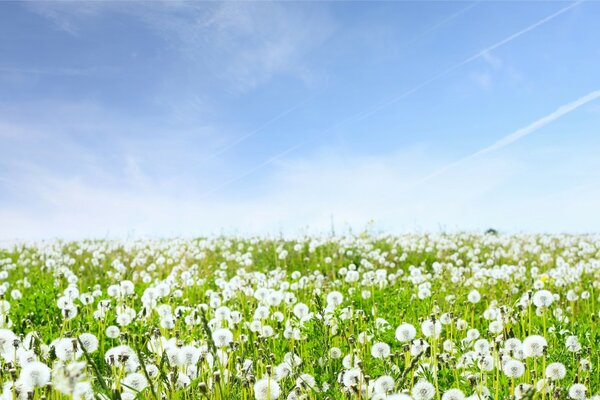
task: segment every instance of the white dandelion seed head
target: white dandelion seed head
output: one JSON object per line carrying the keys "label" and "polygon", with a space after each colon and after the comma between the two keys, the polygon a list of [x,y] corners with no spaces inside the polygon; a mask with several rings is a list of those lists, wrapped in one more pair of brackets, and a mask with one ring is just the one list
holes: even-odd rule
{"label": "white dandelion seed head", "polygon": [[425,380],[419,380],[413,387],[411,394],[414,400],[431,400],[435,395],[436,391],[434,385],[429,382]]}

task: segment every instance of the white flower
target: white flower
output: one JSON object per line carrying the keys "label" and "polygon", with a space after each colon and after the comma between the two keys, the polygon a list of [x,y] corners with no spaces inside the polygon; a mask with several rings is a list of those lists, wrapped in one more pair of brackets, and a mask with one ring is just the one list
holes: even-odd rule
{"label": "white flower", "polygon": [[551,305],[554,299],[554,298],[551,292],[547,290],[538,290],[533,296],[533,302],[536,307],[547,307]]}
{"label": "white flower", "polygon": [[107,327],[105,333],[108,338],[114,339],[118,338],[120,334],[120,329],[116,326],[112,325]]}
{"label": "white flower", "polygon": [[548,379],[554,380],[558,380],[562,379],[566,376],[566,372],[567,372],[565,367],[562,363],[558,362],[556,362],[548,365],[545,372]]}
{"label": "white flower", "polygon": [[383,375],[376,379],[374,383],[374,387],[375,391],[379,393],[386,394],[393,390],[395,385],[395,381],[394,378],[388,375]]}
{"label": "white flower", "polygon": [[341,358],[342,354],[341,350],[337,347],[332,347],[331,349],[330,347],[329,354],[330,358],[335,359]]}
{"label": "white flower", "polygon": [[224,328],[222,328],[215,330],[212,334],[212,338],[214,342],[217,347],[224,347],[229,345],[233,340],[233,336],[232,332],[228,329]]}
{"label": "white flower", "polygon": [[519,361],[514,359],[510,359],[504,363],[503,367],[503,371],[507,377],[512,378],[518,378],[523,375],[525,371],[525,367],[523,363]]}
{"label": "white flower", "polygon": [[308,388],[313,391],[318,389],[315,378],[312,375],[304,373],[306,374],[301,374],[296,380],[296,386],[299,387],[304,387]]}
{"label": "white flower", "polygon": [[416,330],[414,326],[410,324],[406,323],[404,323],[397,327],[395,334],[396,339],[401,342],[408,342],[412,340],[413,340],[416,335]]}
{"label": "white flower", "polygon": [[371,349],[371,353],[374,358],[384,359],[389,357],[391,352],[390,347],[387,343],[382,342],[378,342],[373,344]]}
{"label": "white flower", "polygon": [[254,394],[256,400],[273,400],[277,399],[280,395],[281,390],[279,384],[273,379],[268,377],[259,380],[255,383],[254,388]]}
{"label": "white flower", "polygon": [[476,303],[477,303],[481,300],[481,296],[479,292],[476,290],[472,290],[468,295],[468,301],[475,304]]}
{"label": "white flower", "polygon": [[586,396],[587,389],[585,385],[578,383],[576,383],[571,386],[568,393],[570,398],[574,400],[583,400],[587,397]]}
{"label": "white flower", "polygon": [[95,335],[94,335],[90,333],[84,333],[79,336],[79,340],[83,346],[83,348],[86,352],[91,353],[95,352],[98,348],[98,340]]}
{"label": "white flower", "polygon": [[411,394],[414,400],[430,400],[434,397],[436,392],[434,385],[429,382],[424,380],[421,380],[415,384],[412,389]]}
{"label": "white flower", "polygon": [[27,364],[22,368],[19,379],[21,381],[28,387],[42,387],[48,384],[50,380],[50,374],[51,370],[47,365],[41,362],[35,361]]}
{"label": "white flower", "polygon": [[465,396],[463,392],[459,389],[454,388],[448,390],[443,394],[441,399],[444,400],[464,400]]}
{"label": "white flower", "polygon": [[343,301],[343,296],[340,292],[336,291],[333,291],[328,294],[326,299],[327,303],[327,305],[334,308],[340,305]]}
{"label": "white flower", "polygon": [[537,335],[531,335],[526,338],[523,342],[523,348],[524,356],[528,358],[531,357],[536,357],[544,355],[544,350],[547,346],[547,342],[545,338],[541,336]]}
{"label": "white flower", "polygon": [[430,319],[426,319],[421,325],[421,329],[423,333],[424,336],[429,337],[435,337],[439,336],[442,330],[442,325],[439,320],[435,320],[435,323],[434,321]]}
{"label": "white flower", "polygon": [[146,378],[143,374],[139,373],[131,373],[122,378],[121,382],[126,388],[135,392],[139,392],[144,390],[148,386],[148,382]]}

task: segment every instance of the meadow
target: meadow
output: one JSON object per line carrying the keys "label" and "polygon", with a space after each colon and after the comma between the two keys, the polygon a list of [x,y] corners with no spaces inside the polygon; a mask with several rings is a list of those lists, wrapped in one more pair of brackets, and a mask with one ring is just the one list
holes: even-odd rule
{"label": "meadow", "polygon": [[479,399],[600,399],[600,338],[598,332],[600,281],[600,235],[507,235],[465,234],[403,235],[362,234],[339,237],[303,237],[295,239],[217,237],[192,239],[64,242],[54,241],[5,245],[0,251],[0,377],[3,400],[30,399],[240,399],[474,400]]}

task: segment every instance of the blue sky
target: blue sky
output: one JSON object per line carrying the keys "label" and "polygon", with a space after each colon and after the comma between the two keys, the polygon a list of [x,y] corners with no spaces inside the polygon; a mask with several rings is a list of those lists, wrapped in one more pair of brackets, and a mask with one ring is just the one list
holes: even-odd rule
{"label": "blue sky", "polygon": [[377,228],[392,232],[484,229],[491,226],[508,232],[534,231],[567,232],[598,231],[600,224],[600,74],[600,2],[440,2],[185,3],[181,2],[0,2],[0,238],[164,236],[224,233],[290,233],[328,231],[333,222],[338,231],[363,229],[370,220]]}

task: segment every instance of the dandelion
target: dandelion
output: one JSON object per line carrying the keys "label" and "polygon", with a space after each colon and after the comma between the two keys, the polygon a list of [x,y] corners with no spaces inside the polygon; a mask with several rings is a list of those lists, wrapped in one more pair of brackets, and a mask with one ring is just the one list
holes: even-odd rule
{"label": "dandelion", "polygon": [[318,389],[317,386],[315,378],[312,375],[304,373],[299,376],[296,380],[296,386],[301,387],[305,387],[313,391]]}
{"label": "dandelion", "polygon": [[416,330],[413,325],[406,323],[404,323],[397,327],[397,328],[395,332],[395,336],[397,340],[404,343],[404,342],[408,342],[414,339],[416,335]]}
{"label": "dandelion", "polygon": [[540,308],[543,307],[549,307],[552,303],[554,299],[552,293],[547,290],[539,290],[533,295],[533,299],[532,299],[535,306]]}
{"label": "dandelion", "polygon": [[464,400],[465,396],[463,392],[459,389],[450,389],[443,393],[443,394],[441,398],[443,400]]}
{"label": "dandelion", "polygon": [[442,330],[442,325],[439,320],[432,321],[431,319],[427,319],[422,323],[421,328],[422,331],[424,336],[429,337],[435,337],[439,336]]}
{"label": "dandelion", "polygon": [[525,367],[523,363],[515,359],[511,359],[504,363],[503,367],[503,371],[507,377],[514,379],[515,378],[519,378],[523,375],[525,371]]}
{"label": "dandelion", "polygon": [[98,340],[95,335],[94,335],[90,333],[84,333],[79,336],[79,340],[83,346],[83,348],[86,352],[91,353],[95,352],[98,348],[99,343]]}
{"label": "dandelion", "polygon": [[374,387],[375,391],[379,393],[386,394],[390,392],[394,389],[395,385],[395,379],[388,375],[384,375],[382,376],[381,376],[375,380]]}
{"label": "dandelion", "polygon": [[468,301],[474,304],[479,302],[481,300],[481,296],[479,292],[476,290],[472,290],[468,295]]}
{"label": "dandelion", "polygon": [[105,333],[108,338],[115,339],[119,337],[120,335],[120,329],[116,326],[112,325],[107,327]]}
{"label": "dandelion", "polygon": [[372,345],[371,349],[371,353],[374,358],[382,359],[387,358],[389,357],[391,352],[390,347],[389,345],[384,342],[377,342]]}
{"label": "dandelion", "polygon": [[538,357],[543,355],[546,347],[547,347],[547,342],[545,338],[541,336],[537,335],[531,335],[526,338],[523,342],[523,350],[525,357],[529,358],[530,357]]}
{"label": "dandelion", "polygon": [[330,347],[329,354],[330,358],[335,359],[337,359],[341,357],[342,355],[342,351],[337,347],[332,347],[331,349]]}
{"label": "dandelion", "polygon": [[566,371],[565,365],[559,362],[555,362],[550,364],[546,367],[546,375],[548,379],[555,380],[559,380],[563,379],[566,375]]}
{"label": "dandelion", "polygon": [[424,380],[419,380],[413,387],[411,393],[413,400],[431,400],[435,395],[436,391],[434,385],[429,382]]}
{"label": "dandelion", "polygon": [[26,364],[22,369],[20,375],[19,380],[25,384],[25,386],[34,388],[46,386],[50,380],[51,371],[49,367],[45,364],[41,362],[35,361]]}
{"label": "dandelion", "polygon": [[326,299],[328,306],[334,308],[340,305],[343,301],[343,296],[340,292],[336,291],[333,291],[328,294]]}
{"label": "dandelion", "polygon": [[229,329],[223,328],[215,330],[212,334],[212,338],[214,342],[217,347],[224,347],[228,346],[232,341],[233,343],[233,335],[232,333]]}
{"label": "dandelion", "polygon": [[144,390],[148,386],[148,382],[146,378],[143,374],[139,373],[131,373],[122,378],[121,382],[127,389],[132,390],[136,392],[140,392]]}
{"label": "dandelion", "polygon": [[281,390],[279,384],[273,379],[268,377],[257,381],[254,385],[254,394],[256,400],[274,400],[279,398]]}
{"label": "dandelion", "polygon": [[574,400],[584,400],[586,397],[587,389],[585,385],[579,383],[575,383],[577,384],[574,384],[569,388],[568,393],[569,397]]}

